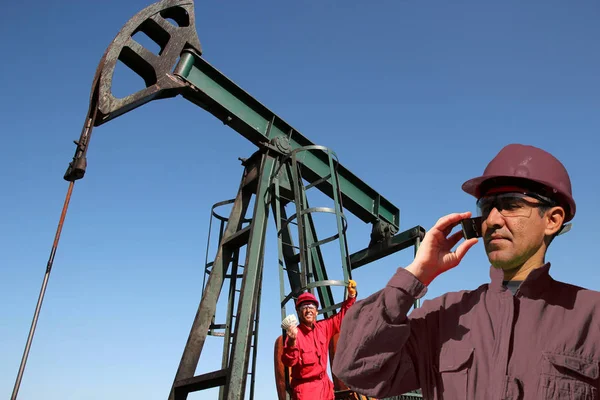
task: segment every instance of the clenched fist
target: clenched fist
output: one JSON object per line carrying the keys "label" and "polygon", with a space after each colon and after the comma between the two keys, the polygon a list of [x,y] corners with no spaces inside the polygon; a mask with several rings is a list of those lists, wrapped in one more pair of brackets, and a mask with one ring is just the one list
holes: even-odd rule
{"label": "clenched fist", "polygon": [[348,285],[348,293],[349,297],[355,297],[356,295],[356,282],[353,280],[349,280]]}

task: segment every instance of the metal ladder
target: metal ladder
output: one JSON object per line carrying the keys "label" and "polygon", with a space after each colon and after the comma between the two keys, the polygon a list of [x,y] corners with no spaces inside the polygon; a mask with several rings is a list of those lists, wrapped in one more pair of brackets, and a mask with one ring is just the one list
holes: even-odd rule
{"label": "metal ladder", "polygon": [[[169,400],[185,400],[190,393],[220,386],[219,398],[231,400],[244,398],[246,383],[249,375],[251,379],[250,398],[253,396],[256,361],[260,300],[260,288],[262,280],[264,243],[268,205],[264,200],[269,188],[269,178],[277,159],[262,150],[243,162],[245,168],[237,195],[231,203],[232,207],[229,217],[222,221],[224,228],[219,236],[220,241],[215,259],[207,266],[208,280],[204,282],[202,297],[169,396]],[[195,373],[205,341],[208,335],[224,337],[222,362],[221,369],[195,376]],[[230,280],[227,322],[223,324],[215,324],[215,316],[217,303],[225,278]],[[239,250],[246,245],[246,255],[240,288],[236,288],[240,275],[238,269]],[[252,218],[244,218],[253,197],[255,201]],[[252,356],[250,372],[247,370]],[[241,226],[246,222],[250,222],[246,227]],[[225,329],[223,333],[216,330]]]}
{"label": "metal ladder", "polygon": [[[323,146],[312,145],[293,150],[276,171],[274,178],[274,208],[278,237],[281,310],[282,320],[286,314],[286,305],[304,291],[317,292],[323,307],[318,312],[327,318],[335,314],[343,302],[335,303],[331,286],[345,286],[351,277],[351,269],[345,234],[347,227],[346,218],[343,213],[342,197],[339,191],[339,180],[337,174],[337,157],[334,152]],[[332,280],[328,278],[321,246],[336,240],[339,242],[340,265],[343,273],[343,280]],[[302,153],[309,153],[313,157],[321,157],[329,170],[323,170],[321,178],[306,186],[302,181]],[[275,372],[279,399],[289,399],[289,370],[278,363],[277,358],[282,349],[285,332],[275,342]],[[313,217],[314,213],[327,213],[335,216],[336,233],[321,240],[317,238]],[[307,192],[324,184],[330,185],[333,207],[310,207]],[[336,399],[368,399],[348,389],[343,383],[334,377],[334,382]],[[295,204],[295,213],[288,217],[284,206],[291,203]],[[286,294],[283,271],[287,271],[291,290]],[[298,234],[298,244],[293,244],[291,229],[292,225],[296,227]],[[330,343],[330,355],[332,359],[335,348]]]}
{"label": "metal ladder", "polygon": [[[237,285],[243,277],[243,270],[240,275],[240,269],[244,270],[245,265],[239,264],[239,247],[232,250],[231,270],[225,274],[225,279],[229,280],[228,289],[228,301],[226,309],[225,324],[219,324],[215,323],[216,317],[216,312],[213,318],[209,330],[208,335],[223,338],[223,352],[221,364],[221,368],[226,369],[233,344],[232,338],[235,327],[234,321],[236,317],[234,313],[236,309],[236,294],[241,292]],[[218,213],[218,209],[234,203],[236,199],[231,199],[214,204],[211,211],[206,252],[205,269],[202,289],[204,293],[206,279],[210,274],[215,260],[209,262],[208,259],[210,252],[210,245],[213,221],[215,219],[219,222],[218,231],[218,243],[222,242],[226,225],[230,218]],[[249,399],[254,400],[254,388],[256,372],[256,361],[258,342],[258,332],[260,312],[260,287],[262,286],[259,282],[259,292],[250,348],[251,348],[252,359],[250,368],[248,374],[250,381]],[[219,399],[223,400],[225,395],[224,386],[221,386],[219,392]],[[241,224],[252,223],[252,219],[243,219]]]}

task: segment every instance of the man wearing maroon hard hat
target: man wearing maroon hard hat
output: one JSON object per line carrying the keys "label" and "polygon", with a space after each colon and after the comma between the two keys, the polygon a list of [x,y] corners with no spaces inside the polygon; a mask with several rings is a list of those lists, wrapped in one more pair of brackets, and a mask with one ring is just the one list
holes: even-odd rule
{"label": "man wearing maroon hard hat", "polygon": [[339,312],[335,315],[329,318],[317,321],[317,311],[319,307],[319,302],[311,292],[302,293],[297,299],[295,305],[300,322],[299,326],[293,315],[288,316],[282,323],[282,327],[287,331],[281,361],[287,367],[291,367],[291,382],[292,400],[334,400],[334,386],[327,373],[329,341],[339,332],[342,320],[350,307],[356,302],[356,284],[355,280],[349,280],[347,288],[348,297],[341,305]]}
{"label": "man wearing maroon hard hat", "polygon": [[457,266],[469,249],[479,240],[475,237],[463,240],[463,231],[452,232],[456,226],[472,217],[470,212],[450,214],[443,217],[427,232],[413,262],[405,268],[399,268],[384,289],[357,303],[347,314],[340,336],[332,372],[351,388],[363,394],[379,398],[399,395],[420,388],[425,399],[600,399],[600,293],[554,280],[550,274],[550,263],[546,261],[546,251],[556,236],[567,231],[576,212],[570,178],[565,166],[554,156],[539,148],[527,145],[511,144],[503,148],[489,163],[481,176],[466,181],[462,186],[463,190],[476,198],[478,213],[477,225],[490,265],[490,281],[476,289],[449,293],[428,301],[408,315],[415,300],[425,295],[428,286],[438,275]]}

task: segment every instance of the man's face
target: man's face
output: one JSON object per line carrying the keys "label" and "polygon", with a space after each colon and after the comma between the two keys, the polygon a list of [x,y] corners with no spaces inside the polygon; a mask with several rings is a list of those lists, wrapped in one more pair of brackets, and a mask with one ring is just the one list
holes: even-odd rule
{"label": "man's face", "polygon": [[483,218],[482,231],[485,248],[489,261],[493,266],[507,271],[521,266],[536,253],[544,251],[544,240],[548,224],[548,219],[540,214],[539,207],[551,205],[533,195],[529,195],[522,192],[503,192],[487,195],[478,200],[478,207]]}
{"label": "man's face", "polygon": [[297,310],[300,322],[308,326],[312,326],[316,322],[317,310],[315,303],[305,302],[300,305]]}

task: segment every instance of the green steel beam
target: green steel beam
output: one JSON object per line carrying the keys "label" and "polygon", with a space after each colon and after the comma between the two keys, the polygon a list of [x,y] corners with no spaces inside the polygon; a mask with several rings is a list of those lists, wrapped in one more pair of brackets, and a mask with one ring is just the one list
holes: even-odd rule
{"label": "green steel beam", "polygon": [[[182,96],[209,112],[256,145],[261,146],[277,137],[289,137],[291,150],[315,144],[213,67],[192,49],[187,49],[182,52],[180,59],[173,73],[187,83],[187,89],[182,91]],[[344,207],[365,222],[371,223],[381,219],[397,227],[399,226],[399,209],[359,178],[339,163],[337,168]],[[307,152],[303,165],[306,169],[303,175],[309,182],[313,182],[327,175],[330,170],[326,153],[321,156]],[[333,197],[331,182],[325,182],[316,187],[329,196]],[[271,121],[273,121],[272,129],[268,132]]]}
{"label": "green steel beam", "polygon": [[[241,227],[251,199],[251,193],[244,189],[245,179],[242,179],[238,192],[232,207],[231,213],[226,225],[225,231],[212,267],[211,272],[189,334],[169,396],[169,400],[175,400],[177,387],[183,385],[185,381],[194,377],[195,373],[211,322],[214,317],[227,269],[236,251],[223,245],[223,241],[235,234]],[[249,171],[245,171],[245,178],[252,173],[252,167]],[[187,394],[181,397],[186,398]]]}
{"label": "green steel beam", "polygon": [[[237,283],[239,258],[239,249],[236,249],[233,253],[231,263],[230,282],[226,319],[226,325],[223,337],[223,351],[222,355],[221,368],[225,370],[228,366],[228,362],[230,355],[230,344],[233,327],[234,326],[233,321],[235,310],[235,303]],[[219,400],[224,400],[224,386],[219,387]],[[222,237],[219,238],[219,243],[221,243]]]}
{"label": "green steel beam", "polygon": [[356,269],[367,264],[412,246],[416,246],[423,238],[426,232],[424,228],[420,226],[417,226],[400,233],[392,237],[389,242],[383,242],[359,251],[351,255],[350,258],[351,268]]}
{"label": "green steel beam", "polygon": [[[93,127],[98,126],[154,100],[173,97],[180,95],[208,111],[259,147],[270,140],[279,137],[289,137],[291,142],[291,149],[313,145],[312,142],[209,64],[201,56],[202,52],[195,25],[193,0],[162,0],[142,10],[126,23],[106,50],[99,64],[93,81],[88,116],[73,159],[65,176],[68,181],[80,179],[85,175],[87,148]],[[399,209],[343,166],[336,164],[340,180],[340,187],[345,208],[365,222],[385,221],[399,228]],[[122,63],[145,80],[145,88],[122,98],[117,98],[112,94],[113,76],[118,61]],[[315,182],[325,175],[329,169],[326,155],[315,154],[306,154],[305,166],[308,170],[303,174],[311,182]],[[160,54],[156,55],[137,42],[133,37],[140,30],[162,46]],[[325,182],[317,187],[332,198],[331,182]],[[273,128],[269,134],[266,129],[273,123]],[[167,20],[174,20],[178,28]]]}
{"label": "green steel beam", "polygon": [[257,187],[249,241],[246,248],[246,258],[244,275],[238,301],[238,314],[237,314],[230,361],[230,373],[226,388],[226,400],[241,400],[245,398],[246,382],[254,322],[258,301],[257,296],[260,292],[260,287],[262,274],[265,238],[269,212],[268,192],[271,184],[271,178],[276,162],[276,158],[269,154],[264,154],[260,163],[259,181]]}

